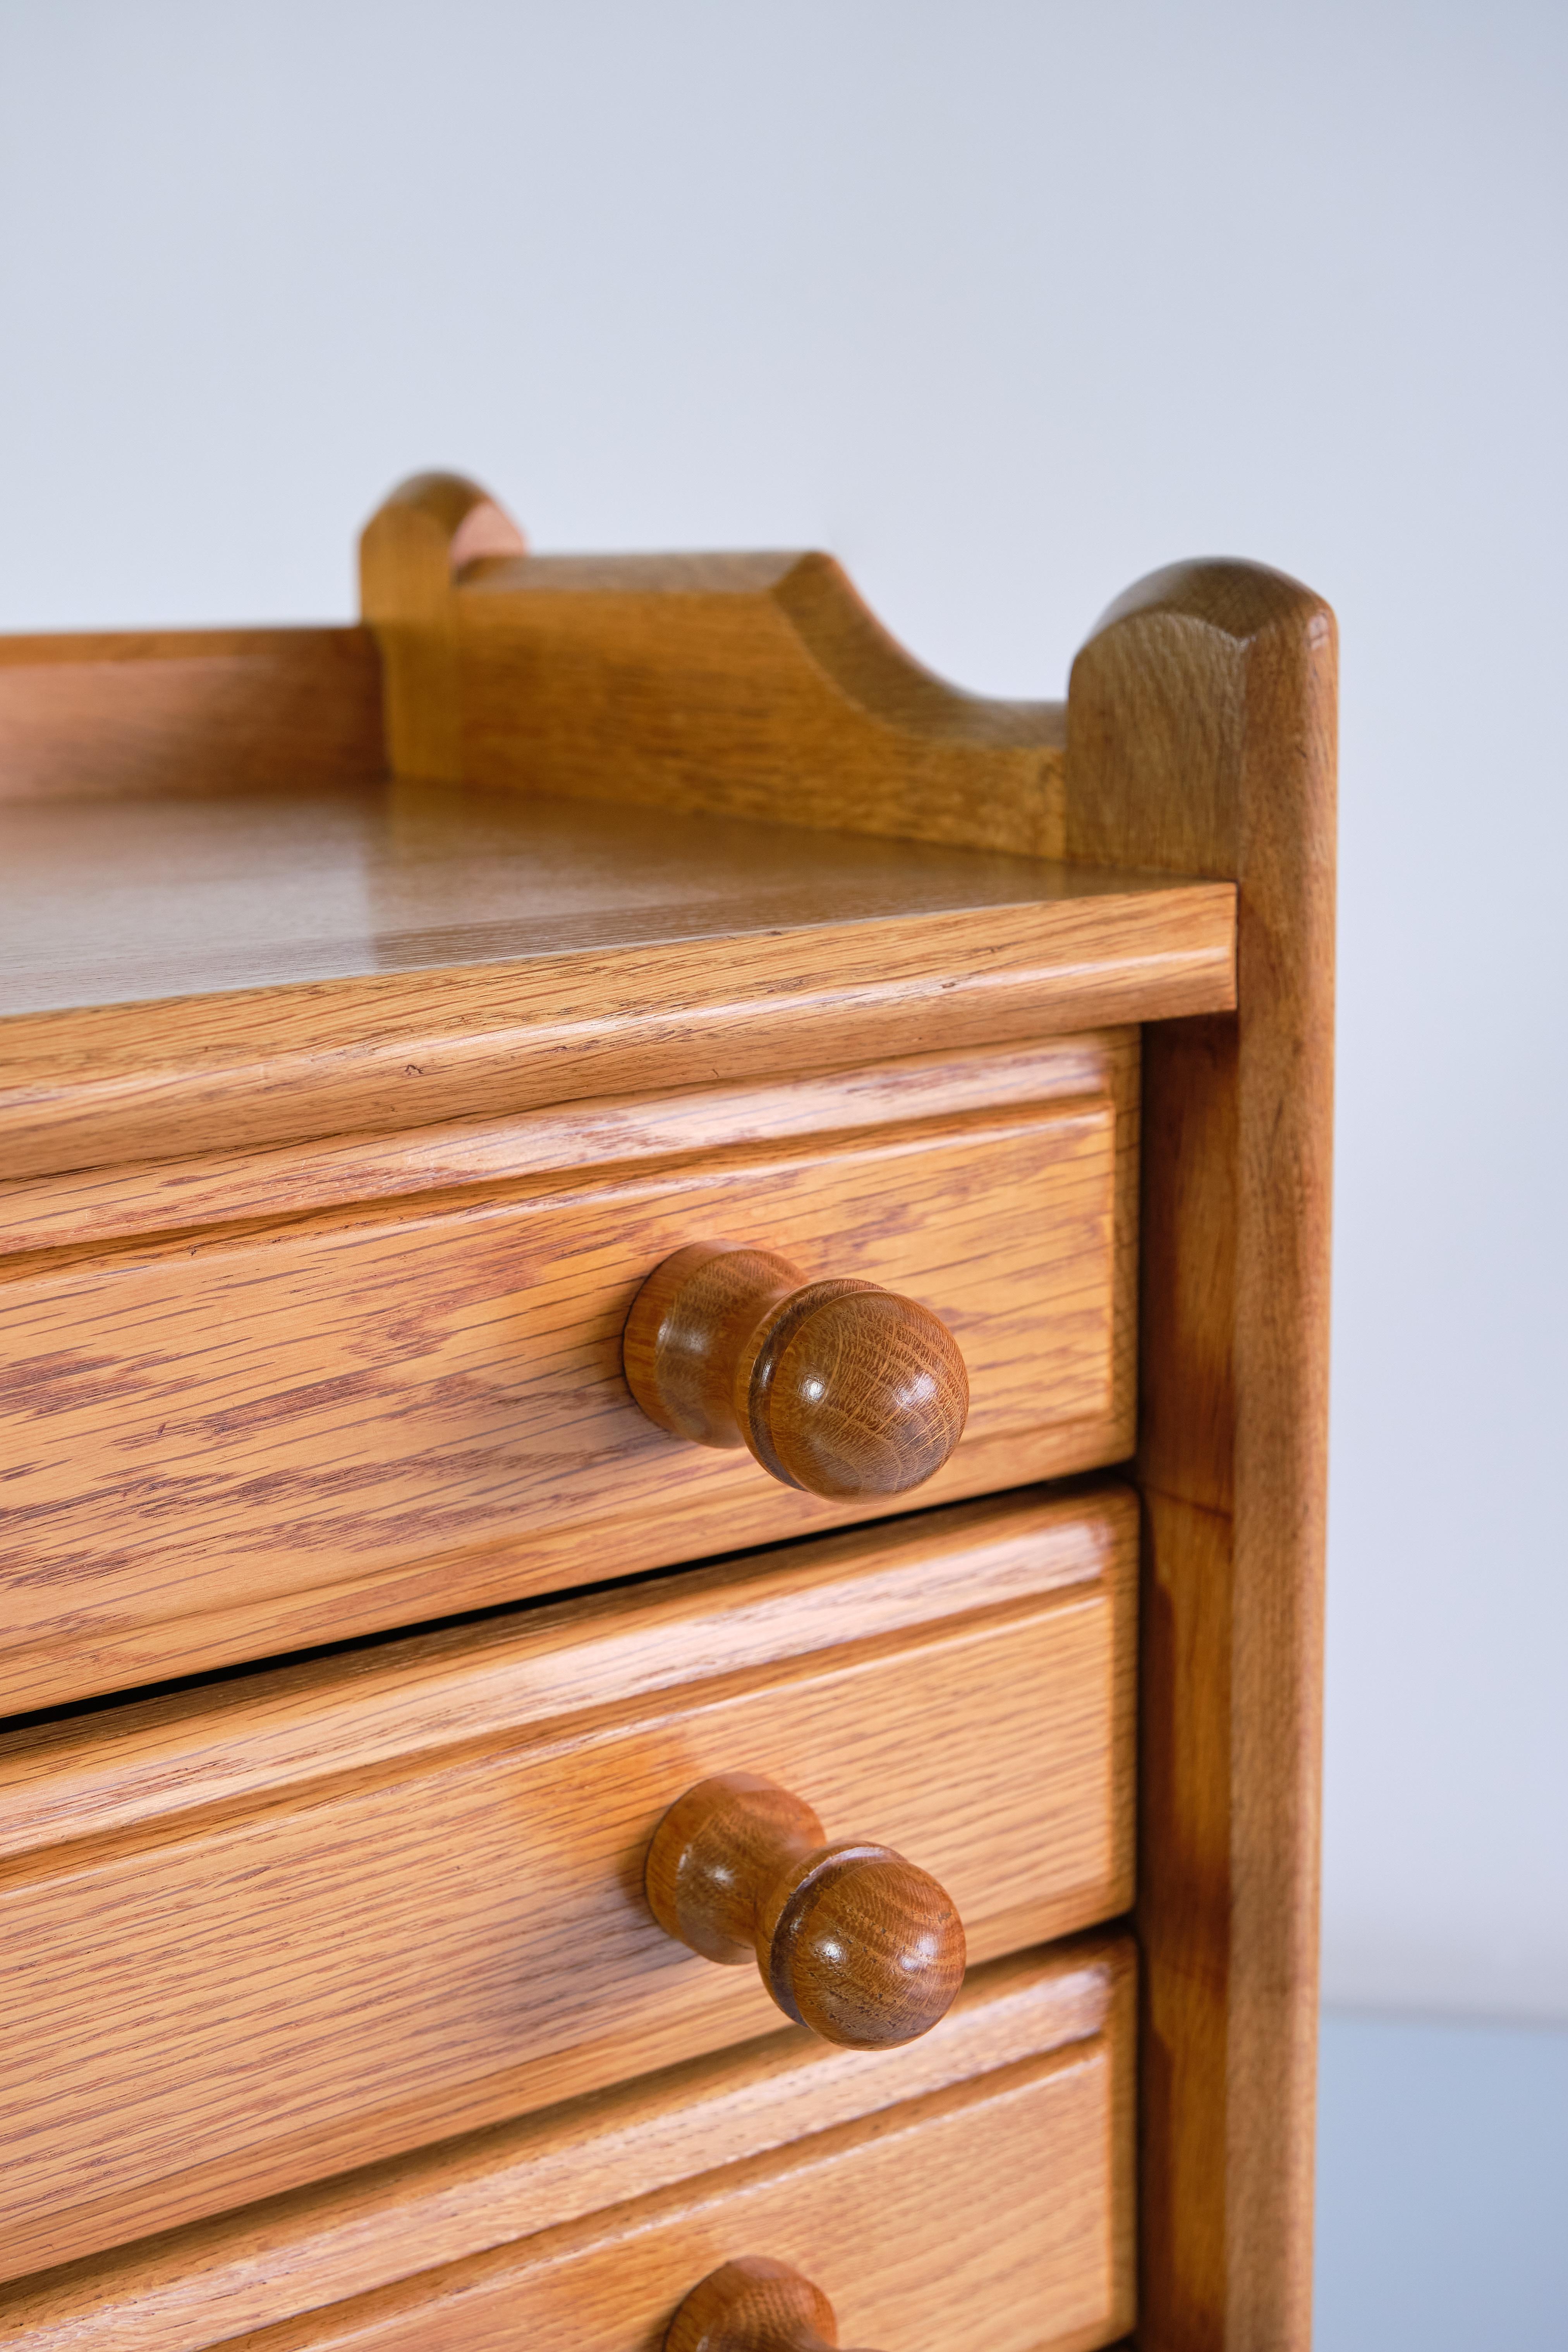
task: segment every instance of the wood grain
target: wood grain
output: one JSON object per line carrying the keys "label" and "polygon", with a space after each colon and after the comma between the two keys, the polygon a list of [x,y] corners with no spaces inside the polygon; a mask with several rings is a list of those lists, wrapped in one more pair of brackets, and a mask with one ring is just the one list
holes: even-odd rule
{"label": "wood grain", "polygon": [[1131,1336],[1125,1301],[1128,1117],[1135,1070],[1113,1056],[1110,1093],[912,1127],[853,1128],[666,1161],[542,1175],[491,1188],[93,1250],[0,1259],[0,1412],[8,1470],[0,1694],[19,1709],[590,1580],[603,1560],[617,1574],[833,1526],[887,1502],[827,1501],[776,1485],[747,1456],[684,1446],[655,1428],[634,1405],[621,1372],[621,1338],[629,1305],[647,1273],[695,1234],[765,1240],[812,1273],[848,1267],[928,1304],[952,1330],[971,1369],[970,1433],[922,1493],[934,1501],[1119,1459],[1131,1449]]}
{"label": "wood grain", "polygon": [[931,2034],[893,2052],[868,2053],[832,2048],[793,2029],[344,2176],[0,2288],[0,2333],[20,2352],[191,2352],[579,2218],[960,2081],[1110,2032],[1131,2040],[1116,2013],[1130,2004],[1132,1960],[1128,1939],[1087,1937],[973,1969],[950,2014]]}
{"label": "wood grain", "polygon": [[870,614],[837,563],[821,553],[525,557],[516,532],[479,488],[458,478],[425,476],[401,486],[370,522],[363,542],[363,612],[383,646],[389,684],[389,739],[397,772],[686,812],[783,820],[793,825],[1005,849],[1041,858],[1062,856],[1064,712],[1059,703],[1000,703],[960,692],[915,663]]}
{"label": "wood grain", "polygon": [[714,1969],[670,1941],[647,1911],[641,1881],[648,1838],[675,1794],[709,1772],[744,1769],[811,1790],[821,1813],[927,1862],[962,1908],[976,1961],[1114,1916],[1131,1896],[1134,1509],[1123,1489],[1076,1499],[1011,1499],[624,1591],[39,1727],[0,1743],[0,1948],[12,2027],[0,2052],[0,2135],[8,2146],[6,2261],[14,2273],[48,2265],[759,2032],[777,2014],[752,1974]]}
{"label": "wood grain", "polygon": [[[790,835],[773,827],[760,853],[752,840],[749,896],[737,856],[714,860],[737,884],[719,918],[710,900],[691,908],[684,936],[619,946],[596,918],[586,946],[521,954],[496,938],[440,938],[416,956],[371,925],[346,960],[360,977],[323,978],[315,952],[303,979],[251,986],[225,944],[237,919],[232,898],[213,909],[221,950],[208,966],[171,973],[166,940],[148,949],[153,974],[137,979],[134,956],[80,989],[77,1009],[18,1011],[0,1023],[0,1172],[11,1178],[517,1113],[605,1096],[819,1073],[876,1060],[1010,1044],[1234,1003],[1234,893],[1229,885],[1149,883],[1035,867],[1023,903],[1003,904],[964,868],[921,911],[906,912],[881,888],[838,898],[839,919],[822,919],[839,845],[794,895],[754,881]],[[23,973],[27,992],[72,994],[39,946]],[[294,887],[276,880],[253,918],[264,948]],[[116,918],[133,945],[146,936],[133,884]],[[312,870],[311,826],[281,862],[297,875]],[[61,892],[90,927],[94,891]],[[679,905],[658,920],[681,929]]]}
{"label": "wood grain", "polygon": [[602,807],[398,781],[304,791],[0,804],[0,1013],[9,1016],[249,990],[551,959],[933,916],[1035,908],[1093,896],[1093,883],[1022,857],[626,809],[612,818]]}
{"label": "wood grain", "polygon": [[833,559],[820,553],[536,558],[477,565],[456,590],[464,773],[469,782],[718,814],[782,819],[795,825],[953,843],[1049,857],[1061,856],[1063,714],[1060,703],[999,703],[964,694],[923,670],[880,628]]}
{"label": "wood grain", "polygon": [[[0,1255],[114,1241],[136,1234],[187,1234],[365,1202],[468,1189],[613,1163],[620,1165],[849,1128],[867,1129],[1105,1094],[1127,1095],[1121,1073],[1136,1067],[1138,1033],[1122,1030],[1068,1036],[1027,1046],[909,1057],[800,1077],[782,1077],[579,1102],[501,1118],[459,1121],[375,1136],[351,1136],[269,1150],[228,1150],[65,1174],[0,1181]],[[1119,1148],[1136,1144],[1126,1115],[1119,1114]],[[1136,1181],[1129,1202],[1135,1225]]]}
{"label": "wood grain", "polygon": [[[1016,1109],[1037,1041],[1097,1024],[1150,1021],[1141,1466],[1149,1549],[1143,1625],[1143,2352],[1302,2352],[1307,2341],[1331,957],[1333,623],[1308,591],[1249,565],[1189,565],[1141,584],[1107,614],[1075,668],[1063,761],[1060,711],[959,697],[893,647],[823,558],[521,560],[510,523],[470,484],[410,485],[372,527],[364,574],[398,768],[487,788],[351,788],[381,750],[366,632],[17,641],[0,650],[5,856],[25,915],[69,841],[91,887],[62,890],[77,935],[13,949],[0,995],[0,1165],[13,1298],[85,1296],[177,1303],[171,1363],[199,1326],[216,1333],[213,1399],[184,1424],[194,1525],[204,1448],[225,1477],[269,1429],[268,1476],[342,1447],[357,1476],[354,1390],[369,1336],[255,1397],[212,1302],[236,1325],[293,1252],[295,1319],[314,1309],[306,1265],[408,1244],[410,1357],[367,1402],[461,1433],[480,1359],[479,1452],[489,1440],[485,1317],[511,1293],[484,1265],[447,1321],[430,1320],[412,1273],[487,1228],[526,1237],[568,1192],[590,1239],[589,1192],[672,1199],[682,1152],[723,1164],[713,1198],[742,1199],[749,1171],[819,1151],[836,1074],[913,1055],[910,1096],[876,1080],[879,1140],[903,1150],[893,1103],[931,1122]],[[142,1576],[107,1510],[89,1538],[110,1574],[86,1612],[68,1542],[7,1594],[37,1659],[82,1654],[40,1697],[165,1670],[167,1625],[202,1665],[514,1595],[582,1559],[645,1566],[641,1507],[542,1535],[527,1566],[479,1520],[432,1537],[430,1496],[392,1482],[380,1524],[426,1515],[395,1559],[336,1553],[338,1582],[264,1548],[229,1570],[233,1512],[212,1518],[205,1562]],[[279,1724],[170,1759],[157,1746],[209,1700],[144,1716],[107,1763],[101,1721],[26,1734],[13,1749],[12,1894],[51,1878],[68,1815],[73,1885],[261,1829],[321,1781],[314,1749]],[[461,2101],[505,2074],[492,2053],[458,2090],[399,2093],[378,2119],[319,2117],[241,2147],[192,2155],[177,2188],[71,2189],[77,2244],[216,2202],[492,2112]],[[110,1317],[106,1394],[60,1322],[75,1437],[51,1456],[35,1382],[27,1442],[46,1548],[114,1447],[125,1527],[161,1526],[158,1325],[143,1311],[129,1415],[113,1409],[126,1362]],[[418,2290],[380,2278],[341,2340],[480,2343],[507,2321],[464,2266],[516,2261],[491,2242]],[[1097,1420],[971,1436],[954,1459],[973,1491],[1068,1467],[1131,1426],[1123,1405]],[[246,793],[292,835],[299,937],[279,889],[195,887],[221,845],[261,840]],[[343,1694],[366,1801],[447,1717],[388,1711],[385,1749]],[[666,831],[681,885],[626,906],[591,875]],[[562,855],[587,888],[562,929],[559,861],[538,890],[476,896],[510,825],[516,866]],[[685,1547],[751,1541],[822,1518],[750,1527],[719,1487],[686,1494]],[[530,2303],[531,2331],[548,2336],[577,2276],[614,2334],[610,2256],[582,2240],[561,2253],[563,2304]],[[612,2072],[694,2047],[661,2025],[622,2036]],[[634,1638],[655,1687],[674,1688],[690,1670],[649,1622]],[[353,868],[371,877],[353,920],[332,929],[330,890]],[[157,877],[176,837],[191,890],[175,919]],[[1136,1220],[1117,1213],[1113,1289],[1127,1283]],[[352,1503],[312,1490],[302,1520],[347,1524]],[[471,1445],[440,1456],[464,1509]],[[913,2337],[872,2321],[850,2332],[900,2352]],[[1125,1186],[1134,1121],[1118,1110],[1118,1181]],[[1114,1307],[1112,1391],[1132,1354]],[[1048,856],[1022,888],[1002,852]],[[535,1466],[557,1438],[546,1417],[527,1428]],[[123,837],[146,861],[113,895]],[[155,788],[179,801],[78,808]],[[551,1686],[549,1630],[529,1687]],[[542,2057],[525,2096],[557,2095]]]}
{"label": "wood grain", "polygon": [[647,1853],[644,1881],[649,1907],[661,1927],[702,1957],[723,1966],[757,1962],[763,1981],[784,2014],[832,2043],[864,2049],[896,2048],[930,2032],[946,2014],[964,1976],[966,1939],[952,1899],[930,1875],[874,1840],[847,1838],[828,1843],[820,1820],[805,1801],[754,1773],[710,1775],[679,1797],[656,1827]]}
{"label": "wood grain", "polygon": [[1307,2352],[1310,2310],[1331,1084],[1335,639],[1332,614],[1310,591],[1258,566],[1215,562],[1156,573],[1113,606],[1075,664],[1069,703],[1069,854],[1235,876],[1240,883],[1237,1016],[1153,1026],[1146,1038],[1140,1475],[1146,1507],[1140,1928],[1144,1962],[1142,2346],[1149,2352]]}
{"label": "wood grain", "polygon": [[141,795],[229,795],[357,783],[382,775],[386,764],[380,715],[380,663],[373,634],[366,628],[299,628],[0,636],[0,803],[87,800]]}
{"label": "wood grain", "polygon": [[630,1393],[650,1420],[677,1437],[722,1449],[745,1444],[764,1469],[788,1486],[833,1499],[900,1494],[926,1482],[949,1459],[963,1433],[970,1403],[967,1374],[958,1342],[931,1311],[860,1279],[833,1276],[813,1282],[779,1253],[698,1243],[677,1251],[646,1279],[634,1298],[623,1336],[623,1364]]}
{"label": "wood grain", "polygon": [[827,2352],[840,2342],[837,2320],[827,2296],[801,2273],[769,2257],[743,2256],[727,2262],[695,2286],[679,2305],[665,2339],[664,2352]]}
{"label": "wood grain", "polygon": [[360,554],[362,611],[381,647],[384,681],[384,733],[390,762],[398,774],[455,782],[461,781],[460,739],[458,725],[458,644],[450,591],[455,575],[479,557],[514,557],[524,553],[523,537],[510,515],[479,486],[456,474],[425,473],[405,481],[384,504],[363,533]]}
{"label": "wood grain", "polygon": [[1092,2042],[1016,2064],[799,2140],[791,2147],[249,2337],[258,2352],[327,2352],[327,2347],[401,2352],[500,2352],[521,2340],[561,2352],[590,2341],[613,2352],[659,2352],[660,2339],[692,2282],[738,2251],[762,2246],[822,2282],[849,2341],[941,2352],[971,2329],[997,2352],[1091,2352],[1121,2336],[1131,2317],[1130,2034],[1113,2028]]}

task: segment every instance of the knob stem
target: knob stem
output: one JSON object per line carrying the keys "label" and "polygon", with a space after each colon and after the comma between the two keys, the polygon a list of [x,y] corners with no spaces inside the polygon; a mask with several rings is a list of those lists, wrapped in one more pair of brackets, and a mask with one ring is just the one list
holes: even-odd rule
{"label": "knob stem", "polygon": [[944,2016],[963,1978],[964,1933],[952,1902],[936,1882],[886,1846],[857,1841],[825,1842],[821,1823],[809,1805],[764,1778],[738,1773],[712,1777],[689,1789],[662,1818],[649,1847],[645,1879],[650,1909],[666,1932],[710,1960],[734,1966],[754,1957],[771,1995],[786,2016],[834,2042],[858,2048],[891,2047],[917,2038]]}
{"label": "knob stem", "polygon": [[791,1261],[773,1252],[698,1242],[678,1251],[661,1263],[641,1286],[626,1327],[622,1354],[628,1384],[640,1408],[659,1425],[687,1441],[720,1448],[739,1447],[746,1443],[736,1402],[736,1373],[747,1341],[773,1310],[805,1285],[805,1276]]}
{"label": "knob stem", "polygon": [[718,1448],[747,1444],[762,1465],[782,1483],[837,1500],[903,1492],[935,1474],[959,1442],[968,1410],[967,1374],[954,1338],[929,1309],[859,1279],[838,1277],[808,1282],[792,1261],[770,1251],[698,1242],[673,1254],[647,1278],[634,1300],[624,1333],[623,1364],[633,1397],[650,1419],[677,1437]]}

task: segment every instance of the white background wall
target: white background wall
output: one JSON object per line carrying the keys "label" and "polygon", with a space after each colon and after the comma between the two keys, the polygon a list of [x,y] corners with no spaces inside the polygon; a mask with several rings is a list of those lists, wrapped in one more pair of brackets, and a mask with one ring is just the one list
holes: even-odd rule
{"label": "white background wall", "polygon": [[1565,1095],[1564,460],[1568,10],[1542,0],[1035,4],[1012,0],[0,0],[0,627],[346,616],[356,527],[404,472],[447,463],[486,479],[545,547],[826,544],[921,656],[977,688],[1054,693],[1096,612],[1135,575],[1185,553],[1254,554],[1305,577],[1338,604],[1345,650],[1340,1132],[1325,1924],[1327,1990],[1342,2001],[1568,2016],[1568,1547],[1563,1537]]}

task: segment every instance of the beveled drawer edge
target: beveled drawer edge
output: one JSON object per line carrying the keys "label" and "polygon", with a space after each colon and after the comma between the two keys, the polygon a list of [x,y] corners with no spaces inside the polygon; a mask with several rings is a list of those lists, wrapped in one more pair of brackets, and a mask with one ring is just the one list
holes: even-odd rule
{"label": "beveled drawer edge", "polygon": [[0,1254],[92,1246],[134,1236],[299,1216],[351,1203],[427,1196],[553,1173],[676,1157],[685,1153],[1093,1097],[1112,1090],[1121,1064],[1136,1050],[1137,1032],[1123,1028],[1081,1033],[1031,1045],[912,1055],[800,1076],[592,1099],[518,1113],[255,1150],[223,1151],[0,1182]]}
{"label": "beveled drawer edge", "polygon": [[300,2189],[0,2289],[0,2336],[28,2352],[120,2352],[133,2339],[140,2352],[188,2352],[555,2227],[905,2101],[1095,2037],[1131,1995],[1136,1958],[1129,1937],[1092,1933],[1042,1953],[1016,1954],[973,1973],[948,2019],[930,2035],[893,2052],[860,2053],[833,2048],[793,2029]]}
{"label": "beveled drawer edge", "polygon": [[382,1643],[345,1655],[246,1675],[185,1693],[88,1713],[0,1738],[0,1860],[8,1876],[77,1843],[182,1827],[196,1816],[410,1763],[526,1729],[530,1741],[550,1737],[550,1727],[605,1705],[1050,1595],[1097,1580],[1136,1547],[1136,1502],[1130,1490],[1110,1480],[1066,1495],[1029,1489],[871,1525],[610,1591],[519,1612],[482,1624]]}

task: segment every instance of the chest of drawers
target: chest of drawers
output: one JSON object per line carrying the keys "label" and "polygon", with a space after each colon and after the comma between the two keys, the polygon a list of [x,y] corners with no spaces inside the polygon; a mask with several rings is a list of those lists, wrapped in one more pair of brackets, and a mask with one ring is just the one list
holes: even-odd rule
{"label": "chest of drawers", "polygon": [[1304,2350],[1308,2338],[1331,994],[1333,632],[1326,607],[1281,576],[1234,562],[1160,573],[1110,609],[1078,659],[1066,708],[966,698],[909,663],[824,558],[531,559],[495,503],[451,477],[402,489],[366,532],[361,628],[11,641],[0,648],[0,1943],[5,1953],[0,2325],[28,2347],[549,2344],[742,2352],[847,2342]]}

